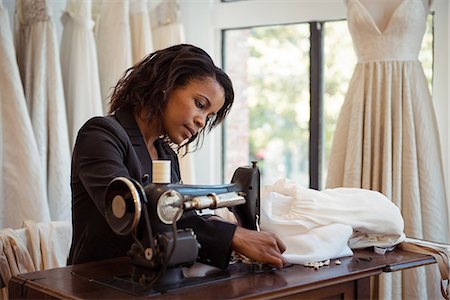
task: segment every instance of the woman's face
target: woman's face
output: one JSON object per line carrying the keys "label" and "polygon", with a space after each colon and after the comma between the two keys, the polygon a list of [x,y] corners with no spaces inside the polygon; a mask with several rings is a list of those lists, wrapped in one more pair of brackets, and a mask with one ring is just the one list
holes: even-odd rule
{"label": "woman's face", "polygon": [[214,79],[210,77],[200,80],[192,80],[186,86],[173,90],[168,96],[168,102],[162,114],[162,125],[164,131],[174,143],[179,145],[185,140],[190,138],[206,125],[207,119],[213,117],[220,109],[225,104],[224,91],[221,85]]}

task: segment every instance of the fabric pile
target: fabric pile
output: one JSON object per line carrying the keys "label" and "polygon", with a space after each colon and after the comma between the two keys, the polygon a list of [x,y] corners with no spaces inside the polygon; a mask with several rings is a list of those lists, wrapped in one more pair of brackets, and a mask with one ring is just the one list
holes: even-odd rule
{"label": "fabric pile", "polygon": [[71,223],[67,221],[35,222],[29,220],[24,223],[23,228],[15,230],[9,228],[0,230],[0,299],[8,299],[7,285],[10,279],[17,274],[43,270],[65,266],[69,252],[72,230]]}
{"label": "fabric pile", "polygon": [[405,239],[403,218],[397,206],[379,192],[355,188],[338,188],[319,191],[302,187],[284,178],[264,188],[261,199],[261,230],[275,233],[287,246],[287,251],[283,254],[287,261],[291,263],[303,264],[314,261],[318,261],[353,255],[352,249],[363,248],[372,246],[383,247],[391,247],[400,243]]}

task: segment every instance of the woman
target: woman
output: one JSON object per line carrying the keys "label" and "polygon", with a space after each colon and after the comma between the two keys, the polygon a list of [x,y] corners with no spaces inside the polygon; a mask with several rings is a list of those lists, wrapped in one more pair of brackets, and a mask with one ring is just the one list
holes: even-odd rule
{"label": "woman", "polygon": [[[104,217],[104,199],[106,187],[112,179],[121,176],[135,179],[144,185],[150,184],[152,160],[163,159],[172,161],[171,182],[179,182],[181,178],[177,156],[170,144],[178,145],[179,149],[193,142],[198,146],[205,131],[209,131],[223,121],[230,109],[234,98],[232,84],[228,76],[216,66],[206,52],[194,46],[183,44],[164,49],[151,54],[128,70],[115,88],[111,98],[110,116],[92,118],[80,129],[73,152],[71,184],[72,188],[73,240],[68,263],[73,264],[124,256],[133,242],[132,238],[119,236],[113,233]],[[258,262],[270,264],[279,268],[283,267],[284,261],[281,255],[285,248],[275,235],[269,233],[252,231],[221,220],[216,217],[207,219],[192,213],[184,215],[177,224],[179,228],[193,228],[201,247],[198,254],[202,261],[221,268],[227,267],[232,249]]]}

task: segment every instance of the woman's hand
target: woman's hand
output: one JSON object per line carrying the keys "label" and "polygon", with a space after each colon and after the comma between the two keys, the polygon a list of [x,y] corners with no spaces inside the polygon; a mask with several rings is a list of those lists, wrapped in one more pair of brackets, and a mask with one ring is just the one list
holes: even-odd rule
{"label": "woman's hand", "polygon": [[232,249],[237,252],[249,258],[258,262],[272,265],[280,269],[284,266],[285,262],[281,254],[286,250],[286,248],[282,241],[273,233],[249,230],[238,226],[235,231],[232,241]]}

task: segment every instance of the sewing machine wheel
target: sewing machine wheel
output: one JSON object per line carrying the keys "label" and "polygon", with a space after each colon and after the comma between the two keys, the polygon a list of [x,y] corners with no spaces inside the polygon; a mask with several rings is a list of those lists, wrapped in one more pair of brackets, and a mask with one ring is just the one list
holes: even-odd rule
{"label": "sewing machine wheel", "polygon": [[136,228],[140,218],[141,212],[141,203],[145,198],[145,193],[141,185],[137,181],[123,177],[118,177],[111,181],[106,190],[105,203],[106,210],[105,211],[105,216],[108,222],[115,233],[119,235],[128,235]]}

